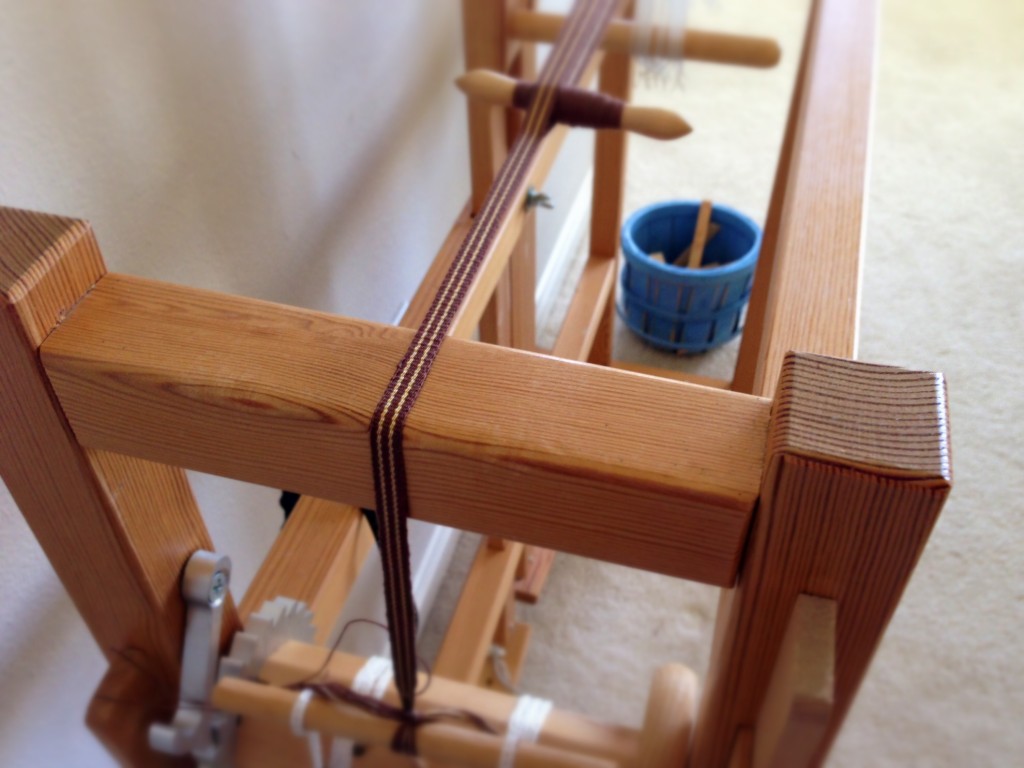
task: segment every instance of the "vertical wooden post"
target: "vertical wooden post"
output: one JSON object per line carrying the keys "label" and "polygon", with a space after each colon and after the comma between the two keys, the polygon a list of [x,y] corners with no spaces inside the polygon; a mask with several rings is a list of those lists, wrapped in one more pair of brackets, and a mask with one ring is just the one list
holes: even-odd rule
{"label": "vertical wooden post", "polygon": [[[508,266],[497,284],[480,322],[480,339],[485,342],[529,350],[535,349],[536,232],[535,219],[531,214],[524,224],[517,247],[510,254]],[[509,71],[514,76],[532,81],[536,75],[535,47],[531,44],[518,44],[514,56],[507,37],[506,24],[510,0],[463,0],[464,40],[466,69],[485,68],[500,72]],[[516,111],[468,100],[472,190],[471,205],[473,214],[480,208],[514,137],[522,118]],[[516,6],[532,7],[530,0],[513,0]]]}
{"label": "vertical wooden post", "polygon": [[[510,334],[509,343],[513,348],[533,351],[536,347],[536,212],[531,212],[526,215],[517,246],[510,255],[507,274],[509,283],[509,318]],[[513,76],[531,81],[537,78],[536,46],[528,43],[520,43],[511,65]],[[525,114],[511,110],[507,136],[510,141],[518,134]],[[525,0],[517,3],[524,8],[533,8],[534,0]]]}
{"label": "vertical wooden post", "polygon": [[[503,108],[468,98],[470,160],[472,183],[472,214],[476,213],[481,207],[507,151],[506,116]],[[503,73],[506,67],[505,26],[507,0],[462,0],[464,50],[466,71],[483,68]]]}
{"label": "vertical wooden post", "polygon": [[756,728],[762,701],[797,598],[802,593],[836,601],[834,705],[824,737],[810,764],[821,764],[850,705],[951,487],[944,382],[940,375],[791,352],[784,363],[771,421],[765,477],[748,549],[736,589],[726,595],[719,614],[712,660],[694,743],[692,765],[702,768],[727,764],[738,734],[746,727]]}
{"label": "vertical wooden post", "polygon": [[[507,154],[509,137],[507,113],[503,108],[472,99],[467,99],[469,134],[471,185],[471,212],[474,216],[481,208],[492,183]],[[506,68],[505,24],[507,0],[462,0],[464,54],[466,71],[482,68],[504,73]],[[511,345],[511,286],[508,269],[502,275],[481,318],[479,329],[481,341],[506,346]]]}
{"label": "vertical wooden post", "polygon": [[[40,345],[106,271],[88,223],[0,207],[0,473],[30,527],[111,666],[87,717],[90,727],[117,758],[131,765],[160,763],[145,743],[148,723],[171,714],[176,701],[184,614],[178,585],[185,562],[196,549],[213,547],[182,471],[118,455],[82,450],[68,425],[37,357]],[[235,621],[232,606],[224,612],[229,626]]]}
{"label": "vertical wooden post", "polygon": [[[595,152],[590,239],[590,258],[616,261],[619,247],[619,231],[622,219],[628,131],[597,131],[595,139]],[[624,53],[606,53],[602,62],[599,77],[599,91],[628,102],[630,97],[632,72],[632,56]],[[610,365],[612,358],[616,269],[607,272],[610,283],[606,288],[601,321],[587,360],[593,364]]]}

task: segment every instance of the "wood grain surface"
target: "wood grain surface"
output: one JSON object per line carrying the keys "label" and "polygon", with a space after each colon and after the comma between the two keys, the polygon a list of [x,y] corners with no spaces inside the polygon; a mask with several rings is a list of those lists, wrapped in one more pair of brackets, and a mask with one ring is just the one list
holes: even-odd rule
{"label": "wood grain surface", "polygon": [[861,265],[873,95],[877,2],[849,2],[845,0],[820,0],[814,9],[805,59],[780,160],[789,164],[779,168],[765,241],[765,263],[755,278],[763,285],[755,289],[749,314],[755,328],[741,346],[736,389],[770,397],[775,390],[784,357],[790,350],[853,359],[856,355]]}
{"label": "wood grain surface", "polygon": [[825,736],[809,764],[820,765],[851,703],[951,488],[945,387],[942,375],[795,353],[785,360],[773,412],[764,485],[738,587],[722,603],[692,762],[696,767],[725,764],[739,728],[755,726],[776,656],[800,593],[836,601],[835,701]]}
{"label": "wood grain surface", "polygon": [[[421,519],[718,584],[731,584],[761,473],[770,403],[760,399],[449,338],[409,422],[405,437],[413,515]],[[111,274],[100,283],[45,345],[42,358],[70,421],[83,444],[364,506],[373,505],[367,428],[377,398],[410,338],[407,330]]]}
{"label": "wood grain surface", "polygon": [[[180,574],[187,559],[197,549],[213,546],[181,469],[101,451],[87,451],[78,444],[53,394],[38,359],[38,347],[106,272],[93,233],[86,222],[0,207],[0,473],[19,508],[111,667],[89,711],[89,726],[120,761],[135,762],[146,749],[144,728],[153,718],[167,715],[167,702],[176,700],[184,612],[179,593]],[[148,691],[146,711],[127,717],[122,703],[126,690],[134,694]],[[225,610],[225,631],[236,626],[231,604]],[[141,664],[147,680],[139,680]]]}

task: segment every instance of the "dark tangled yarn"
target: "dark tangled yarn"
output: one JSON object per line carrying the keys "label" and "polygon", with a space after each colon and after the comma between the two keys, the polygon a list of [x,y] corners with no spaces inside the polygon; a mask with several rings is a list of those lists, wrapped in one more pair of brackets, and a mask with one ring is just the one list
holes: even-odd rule
{"label": "dark tangled yarn", "polygon": [[417,729],[425,725],[447,720],[465,722],[486,733],[495,734],[495,729],[480,716],[467,710],[454,708],[433,710],[428,712],[423,712],[396,706],[372,697],[361,694],[341,684],[328,682],[310,682],[293,686],[294,689],[309,689],[322,698],[332,702],[349,704],[376,717],[397,722],[399,726],[394,735],[391,745],[393,751],[404,754],[416,755],[416,741],[415,736]]}

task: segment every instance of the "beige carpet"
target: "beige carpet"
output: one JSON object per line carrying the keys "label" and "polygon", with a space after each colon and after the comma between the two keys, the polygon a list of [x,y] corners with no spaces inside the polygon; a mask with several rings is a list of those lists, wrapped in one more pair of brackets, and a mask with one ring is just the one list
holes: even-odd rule
{"label": "beige carpet", "polygon": [[[1024,297],[1019,272],[1024,251],[1024,4],[994,0],[972,3],[905,1],[884,3],[862,305],[860,359],[946,372],[951,400],[955,488],[829,761],[836,766],[1007,766],[1024,764],[1022,631],[1024,600],[1021,518],[1024,478],[1022,427],[1024,408],[1017,351],[1024,338]],[[523,689],[594,715],[636,723],[641,716],[651,670],[666,660],[680,660],[704,673],[716,598],[710,588],[561,555],[539,606],[523,612],[535,629]],[[643,140],[632,141],[627,208],[675,197],[712,197],[763,219],[805,2],[793,1],[772,19],[738,16],[726,3],[696,6],[693,21],[778,35],[789,52],[783,66],[769,73],[687,64],[684,93],[638,92],[635,101],[671,103],[697,127],[692,137],[667,147]],[[620,327],[616,336],[617,356],[651,364],[688,366],[702,373],[729,377],[736,344],[687,362],[647,350]],[[476,541],[465,536],[459,559],[425,631],[425,650],[436,648]]]}

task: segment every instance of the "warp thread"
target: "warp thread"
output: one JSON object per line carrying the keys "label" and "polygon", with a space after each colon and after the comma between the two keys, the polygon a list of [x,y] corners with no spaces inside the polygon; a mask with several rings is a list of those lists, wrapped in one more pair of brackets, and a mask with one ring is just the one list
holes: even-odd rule
{"label": "warp thread", "polygon": [[[353,703],[400,723],[392,746],[395,751],[415,755],[415,728],[438,719],[438,713],[416,714],[414,707],[416,680],[415,637],[416,629],[407,528],[410,507],[403,445],[404,425],[424,385],[443,342],[506,213],[516,204],[532,159],[539,150],[541,139],[549,127],[556,86],[576,81],[599,42],[617,3],[613,0],[577,0],[541,73],[537,94],[532,102],[523,127],[444,279],[439,290],[377,405],[369,427],[380,550],[384,574],[385,598],[396,685],[402,705],[400,710],[357,699]],[[348,691],[333,691],[341,696],[354,695]]]}
{"label": "warp thread", "polygon": [[415,733],[418,728],[429,724],[444,721],[462,721],[486,733],[495,734],[494,729],[480,716],[468,710],[455,708],[433,710],[424,712],[393,705],[369,695],[359,693],[338,683],[328,682],[311,682],[301,684],[301,695],[308,698],[314,694],[329,702],[348,704],[376,717],[394,721],[399,724],[392,741],[391,750],[408,755],[409,739],[415,745]]}

